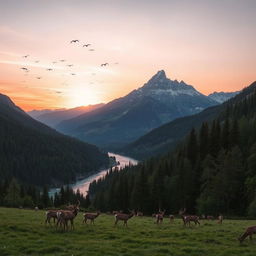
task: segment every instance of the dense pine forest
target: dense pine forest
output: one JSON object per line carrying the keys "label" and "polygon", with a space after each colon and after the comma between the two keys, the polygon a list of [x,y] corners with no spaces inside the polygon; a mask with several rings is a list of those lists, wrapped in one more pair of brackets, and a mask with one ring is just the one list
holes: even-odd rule
{"label": "dense pine forest", "polygon": [[108,155],[100,151],[96,146],[85,143],[73,138],[63,135],[35,120],[30,117],[13,103],[7,96],[0,94],[0,181],[7,181],[14,177],[20,183],[27,184],[31,184],[39,186],[48,185],[58,185],[67,184],[75,180],[76,177],[88,175],[92,172],[94,172],[103,167],[107,167],[109,163]]}
{"label": "dense pine forest", "polygon": [[111,170],[106,177],[90,185],[89,195],[95,208],[105,211],[125,209],[134,209],[149,213],[155,212],[160,208],[172,213],[177,213],[180,209],[185,207],[189,213],[208,214],[216,215],[220,213],[231,216],[256,216],[256,83],[254,83],[234,98],[225,103],[223,109],[213,121],[202,123],[200,129],[192,129],[184,141],[177,146],[175,150],[161,157],[152,158],[136,166],[126,167],[123,171]]}

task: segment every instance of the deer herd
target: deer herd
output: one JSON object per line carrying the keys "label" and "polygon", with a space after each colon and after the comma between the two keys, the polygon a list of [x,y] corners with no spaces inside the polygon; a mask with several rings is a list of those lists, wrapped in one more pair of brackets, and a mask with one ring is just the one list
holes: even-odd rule
{"label": "deer herd", "polygon": [[[46,215],[45,224],[51,224],[51,218],[56,226],[56,229],[60,228],[64,231],[68,231],[68,224],[70,221],[70,229],[73,230],[74,228],[74,218],[78,215],[80,203],[78,200],[77,204],[66,206],[65,210],[47,210]],[[186,214],[186,208],[179,210],[179,215],[181,218],[185,227],[190,226],[193,222],[195,226],[200,225],[200,221],[203,220],[213,221],[216,219],[212,216],[207,216],[203,215],[201,216]],[[121,211],[113,211],[112,213],[108,212],[107,214],[114,215],[114,226],[116,226],[119,221],[124,223],[122,224],[127,227],[128,220],[135,216],[139,217],[143,217],[143,213],[139,211],[135,212],[134,210],[132,211],[129,210],[128,214],[124,213]],[[160,210],[151,216],[155,219],[155,224],[162,224],[165,217],[169,217],[168,218],[171,224],[174,221],[175,217],[174,215],[170,215],[166,216],[164,211]],[[94,221],[100,214],[99,210],[96,212],[85,212],[83,215],[83,223],[87,224],[88,219],[94,226]],[[251,226],[246,229],[245,232],[237,239],[241,242],[243,242],[245,238],[249,236],[250,240],[252,239],[252,235],[256,233],[256,226]],[[223,215],[220,214],[217,218],[217,223],[222,225],[223,221]]]}

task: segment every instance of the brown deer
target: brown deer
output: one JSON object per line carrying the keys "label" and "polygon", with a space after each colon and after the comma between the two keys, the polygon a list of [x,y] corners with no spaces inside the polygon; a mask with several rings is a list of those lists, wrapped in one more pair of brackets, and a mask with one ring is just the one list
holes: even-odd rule
{"label": "brown deer", "polygon": [[114,225],[116,226],[118,222],[118,221],[122,221],[124,222],[124,226],[128,227],[127,226],[127,221],[135,215],[134,211],[130,211],[130,214],[119,213],[115,214],[115,221]]}
{"label": "brown deer", "polygon": [[239,237],[238,239],[240,242],[241,243],[244,241],[247,236],[249,236],[250,240],[252,240],[252,235],[256,233],[256,226],[250,226],[252,227],[248,227],[244,233],[244,234]]}
{"label": "brown deer", "polygon": [[123,211],[121,210],[119,211],[112,211],[112,213],[113,215],[121,213],[123,213]]}
{"label": "brown deer", "polygon": [[141,217],[143,217],[143,213],[139,211],[138,210],[136,216]]}
{"label": "brown deer", "polygon": [[161,224],[162,223],[164,218],[165,210],[163,211],[159,210],[159,211],[155,216],[156,220],[156,224]]}
{"label": "brown deer", "polygon": [[57,229],[59,225],[62,226],[63,224],[63,231],[68,230],[68,222],[69,220],[71,225],[70,228],[74,230],[74,225],[73,221],[76,216],[77,216],[79,209],[77,208],[72,211],[65,210],[59,211],[57,213],[58,220],[57,225]]}
{"label": "brown deer", "polygon": [[48,210],[46,213],[46,217],[45,224],[51,224],[50,220],[53,218],[54,224],[57,218],[57,212],[60,210]]}
{"label": "brown deer", "polygon": [[84,213],[83,217],[84,216],[83,224],[84,223],[88,224],[87,223],[88,218],[90,221],[90,223],[94,225],[94,221],[100,214],[99,210],[97,213]]}
{"label": "brown deer", "polygon": [[174,215],[169,215],[170,223],[174,221]]}
{"label": "brown deer", "polygon": [[223,220],[223,215],[220,214],[218,217],[218,224],[222,224]]}
{"label": "brown deer", "polygon": [[200,225],[199,218],[198,216],[194,215],[185,215],[186,209],[185,207],[184,209],[179,211],[179,213],[182,218],[184,225],[184,226],[188,226],[186,225],[188,224],[190,228],[190,223],[191,221],[195,223],[196,226],[197,224]]}
{"label": "brown deer", "polygon": [[214,220],[214,216],[209,216],[209,214],[206,218],[208,219],[206,220]]}
{"label": "brown deer", "polygon": [[71,229],[74,229],[73,219],[77,216],[79,210],[80,202],[79,200],[78,202],[74,209],[72,210],[61,210],[57,211],[57,223],[56,227],[57,229],[59,225],[62,226],[63,224],[63,230],[68,230],[68,221],[70,221],[71,227]]}

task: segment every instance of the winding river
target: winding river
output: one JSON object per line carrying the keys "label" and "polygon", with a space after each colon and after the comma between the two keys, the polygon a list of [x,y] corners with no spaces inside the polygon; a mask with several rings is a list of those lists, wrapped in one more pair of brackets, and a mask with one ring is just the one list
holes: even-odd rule
{"label": "winding river", "polygon": [[[71,188],[76,191],[78,188],[84,196],[86,195],[89,188],[90,183],[103,177],[104,177],[109,169],[104,169],[84,179],[79,180],[75,183],[70,185]],[[124,156],[112,153],[108,153],[110,157],[115,157],[117,162],[121,163],[117,166],[119,169],[124,167],[130,164],[135,165],[139,162],[138,161],[134,159]],[[53,196],[55,192],[59,192],[60,190],[60,188],[51,188],[48,195]]]}

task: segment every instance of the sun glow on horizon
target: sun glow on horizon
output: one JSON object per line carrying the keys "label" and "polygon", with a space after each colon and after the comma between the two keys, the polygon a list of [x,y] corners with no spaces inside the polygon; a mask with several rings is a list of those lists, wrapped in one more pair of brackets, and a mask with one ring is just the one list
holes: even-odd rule
{"label": "sun glow on horizon", "polygon": [[[207,0],[203,1],[175,0],[170,1],[128,0],[121,1],[109,0],[111,4],[98,0],[91,1],[77,0],[75,5],[72,1],[54,1],[15,0],[2,2],[0,10],[0,93],[6,94],[12,98],[17,105],[26,110],[50,108],[67,108],[90,104],[105,103],[126,95],[131,91],[140,87],[145,83],[160,69],[164,69],[168,78],[175,80],[183,80],[188,84],[194,85],[195,89],[206,95],[215,91],[238,91],[255,81],[256,54],[255,47],[256,1],[242,1],[238,0],[226,1]],[[80,40],[76,43],[70,43],[74,39]]]}
{"label": "sun glow on horizon", "polygon": [[92,88],[90,88],[83,86],[76,86],[72,88],[72,89],[65,93],[66,102],[66,106],[70,108],[81,106],[91,105],[95,104],[100,103],[103,101],[100,97],[99,93]]}

